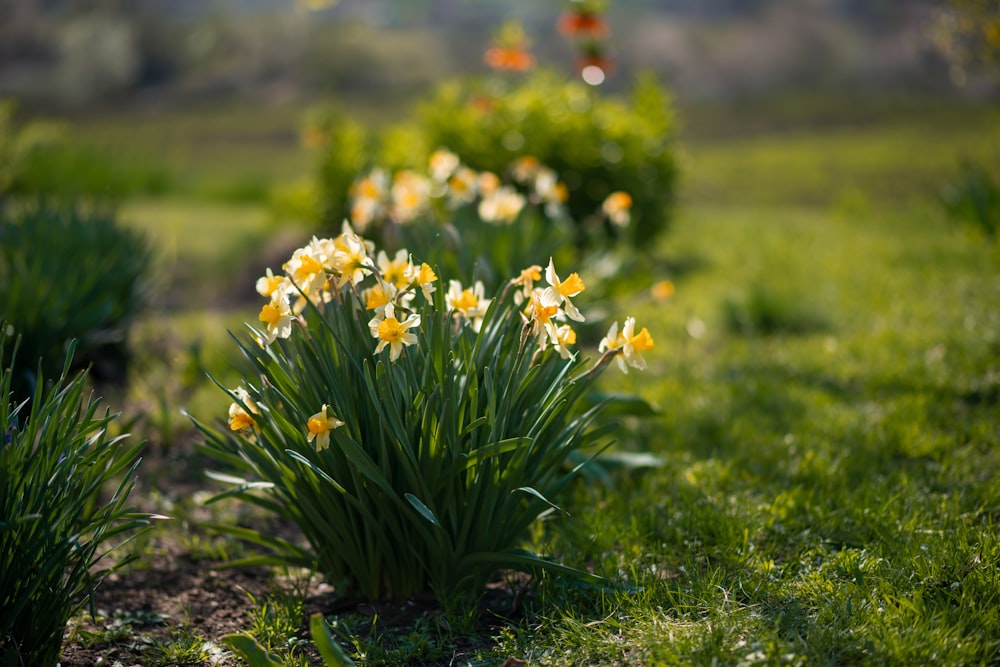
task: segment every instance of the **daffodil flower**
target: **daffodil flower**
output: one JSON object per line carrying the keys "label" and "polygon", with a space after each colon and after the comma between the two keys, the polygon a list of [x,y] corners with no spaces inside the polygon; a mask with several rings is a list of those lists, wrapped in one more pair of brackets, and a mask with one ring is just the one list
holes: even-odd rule
{"label": "daffodil flower", "polygon": [[526,319],[532,324],[532,333],[540,339],[540,345],[544,349],[546,345],[546,335],[553,344],[558,344],[558,330],[552,319],[560,314],[559,302],[546,290],[535,290],[531,293],[528,305],[525,310]]}
{"label": "daffodil flower", "polygon": [[329,406],[324,404],[320,412],[315,414],[309,418],[306,425],[308,434],[307,437],[307,442],[315,442],[316,451],[320,451],[329,447],[330,437],[330,432],[335,429],[346,424],[332,414],[328,414]]}
{"label": "daffodil flower", "polygon": [[574,355],[568,346],[576,344],[577,337],[575,332],[570,325],[566,324],[558,327],[556,331],[556,340],[554,347],[562,358],[567,359]]}
{"label": "daffodil flower", "polygon": [[269,267],[266,271],[266,275],[258,279],[256,283],[256,290],[261,296],[270,297],[281,289],[287,293],[293,287],[287,277],[283,275],[274,275]]}
{"label": "daffodil flower", "polygon": [[391,202],[391,213],[397,222],[404,224],[411,222],[426,208],[429,200],[430,180],[412,171],[405,170],[396,173],[393,182],[390,192]]}
{"label": "daffodil flower", "polygon": [[403,350],[404,346],[412,345],[417,343],[417,336],[408,330],[420,326],[421,318],[416,314],[410,314],[402,322],[397,319],[394,304],[390,302],[386,305],[382,314],[375,317],[369,322],[369,329],[372,336],[379,340],[374,353],[379,354],[388,345],[390,349],[390,361],[396,361]]}
{"label": "daffodil flower", "polygon": [[400,249],[396,254],[394,258],[390,259],[384,250],[380,250],[376,258],[376,264],[380,272],[383,279],[388,283],[393,285],[397,288],[401,289],[407,286],[410,282],[406,275],[406,270],[410,264],[409,260],[408,253],[405,249]]}
{"label": "daffodil flower", "polygon": [[495,192],[481,200],[478,207],[479,216],[484,222],[510,224],[515,221],[526,203],[525,197],[509,186],[501,186]]}
{"label": "daffodil flower", "polygon": [[618,323],[614,322],[606,335],[599,344],[599,351],[603,353],[612,350],[622,350],[615,359],[621,371],[627,374],[629,366],[642,370],[647,368],[646,362],[640,353],[644,351],[652,350],[654,346],[653,338],[645,327],[636,335],[635,330],[635,317],[630,317],[625,320],[621,333],[618,332]]}
{"label": "daffodil flower", "polygon": [[545,277],[550,286],[546,291],[551,293],[563,307],[567,316],[572,319],[580,322],[585,321],[585,318],[569,299],[586,290],[583,281],[577,273],[571,273],[564,282],[560,279],[555,270],[553,259],[551,258],[546,270]]}
{"label": "daffodil flower", "polygon": [[416,284],[421,288],[424,298],[430,301],[432,293],[436,291],[436,287],[433,283],[437,281],[438,277],[433,270],[428,264],[423,263],[418,266],[414,264],[411,256],[405,274],[408,284]]}
{"label": "daffodil flower", "polygon": [[476,197],[479,191],[478,182],[478,174],[473,170],[464,166],[460,166],[451,176],[448,180],[448,187],[447,192],[448,200],[448,204],[453,208],[472,202]]}
{"label": "daffodil flower", "polygon": [[362,239],[354,234],[353,231],[348,230],[339,237],[336,250],[332,258],[335,272],[339,275],[337,287],[341,288],[348,283],[356,285],[362,281],[371,271],[373,263],[368,253],[368,248]]}
{"label": "daffodil flower", "polygon": [[520,288],[514,295],[514,300],[516,305],[520,305],[526,299],[530,298],[534,289],[534,282],[541,279],[541,267],[538,265],[532,265],[522,270],[518,276],[511,280],[511,284]]}
{"label": "daffodil flower", "polygon": [[438,182],[445,182],[459,166],[460,162],[459,157],[446,149],[441,148],[432,153],[429,159],[429,171],[432,179]]}
{"label": "daffodil flower", "polygon": [[633,201],[631,197],[628,193],[621,191],[612,192],[602,203],[602,210],[614,226],[620,227],[624,227],[628,225],[630,221],[630,211]]}
{"label": "daffodil flower", "polygon": [[259,320],[266,325],[265,337],[259,342],[265,346],[271,344],[276,338],[287,338],[291,335],[292,323],[294,316],[286,295],[281,293],[276,293],[268,303],[263,306],[259,314]]}
{"label": "daffodil flower", "polygon": [[239,402],[233,402],[229,407],[229,426],[232,431],[242,431],[254,426],[255,421],[251,413],[255,414],[259,414],[258,408],[247,392],[243,387],[238,387],[232,391]]}
{"label": "daffodil flower", "polygon": [[471,323],[475,331],[479,331],[484,316],[492,300],[484,298],[484,287],[482,281],[477,281],[472,288],[463,288],[460,282],[452,279],[449,283],[449,290],[446,296],[446,302],[450,310],[459,312],[463,317]]}

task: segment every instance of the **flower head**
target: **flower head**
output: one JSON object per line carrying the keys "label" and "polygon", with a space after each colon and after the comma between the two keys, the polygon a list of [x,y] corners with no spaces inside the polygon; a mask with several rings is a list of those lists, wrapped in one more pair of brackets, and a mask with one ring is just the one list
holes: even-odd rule
{"label": "flower head", "polygon": [[420,326],[421,318],[416,314],[410,314],[403,321],[397,320],[394,303],[389,302],[382,313],[369,321],[369,329],[372,336],[379,340],[374,353],[379,354],[388,345],[390,349],[390,360],[395,361],[403,351],[403,347],[418,343],[416,335],[408,330]]}
{"label": "flower head", "polygon": [[292,323],[294,316],[286,295],[282,293],[275,293],[270,301],[262,307],[258,317],[260,321],[266,325],[265,336],[259,342],[264,346],[268,345],[278,338],[287,338],[291,335]]}
{"label": "flower head", "polygon": [[424,263],[417,266],[412,262],[411,257],[406,272],[406,278],[409,284],[415,284],[420,286],[425,299],[430,300],[432,294],[436,289],[434,283],[439,278],[428,264]]}
{"label": "flower head", "polygon": [[563,282],[556,273],[552,257],[545,271],[545,277],[550,286],[546,291],[552,293],[552,297],[563,306],[567,316],[572,319],[582,322],[585,318],[569,299],[585,291],[585,286],[578,273],[571,273]]}
{"label": "flower head", "polygon": [[517,218],[526,202],[525,197],[509,186],[501,186],[492,193],[481,200],[478,209],[479,217],[486,222],[513,223]]}
{"label": "flower head", "polygon": [[631,197],[628,193],[621,191],[612,192],[602,203],[602,210],[612,224],[618,227],[624,227],[628,225],[630,221],[630,211],[633,201]]}
{"label": "flower head", "polygon": [[622,350],[615,359],[622,372],[627,374],[629,366],[642,370],[647,368],[646,362],[640,353],[644,351],[653,350],[654,342],[651,335],[644,326],[639,333],[635,333],[635,317],[627,317],[620,333],[619,334],[617,322],[613,323],[609,330],[607,336],[599,343],[599,351],[604,352],[615,350]]}
{"label": "flower head", "polygon": [[492,300],[484,298],[484,287],[482,281],[477,281],[472,288],[463,288],[460,282],[452,279],[449,283],[449,290],[446,296],[446,301],[449,309],[458,312],[467,320],[472,323],[474,330],[478,331],[481,326],[483,318]]}
{"label": "flower head", "polygon": [[393,259],[390,259],[384,250],[380,250],[376,259],[376,263],[383,279],[388,283],[393,285],[399,289],[406,287],[410,282],[407,276],[407,270],[410,265],[408,253],[405,249],[399,249]]}
{"label": "flower head", "polygon": [[534,289],[534,283],[541,279],[541,267],[537,265],[532,265],[522,270],[518,276],[510,281],[512,284],[520,288],[514,295],[515,304],[520,305],[526,299],[530,298]]}
{"label": "flower head", "polygon": [[323,404],[321,411],[310,417],[307,422],[307,442],[311,442],[315,441],[316,450],[319,451],[328,447],[330,439],[330,432],[339,427],[344,425],[344,422],[338,419],[332,413],[328,414],[328,406]]}
{"label": "flower head", "polygon": [[438,182],[445,182],[459,166],[460,162],[459,157],[453,153],[445,149],[438,149],[432,153],[429,159],[429,170],[432,179]]}
{"label": "flower head", "polygon": [[229,417],[229,426],[232,431],[242,431],[252,427],[255,423],[254,419],[251,413],[255,414],[259,414],[259,410],[247,391],[242,387],[238,387],[232,391],[237,399],[230,405],[228,413]]}

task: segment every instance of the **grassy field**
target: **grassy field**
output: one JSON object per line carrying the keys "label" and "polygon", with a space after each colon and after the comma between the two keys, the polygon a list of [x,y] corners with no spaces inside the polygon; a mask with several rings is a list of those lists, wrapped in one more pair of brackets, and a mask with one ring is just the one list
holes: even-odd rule
{"label": "grassy field", "polygon": [[[434,617],[420,616],[391,627],[351,613],[336,619],[341,637],[361,664],[502,664],[510,656],[540,665],[711,665],[887,664],[988,665],[1000,660],[1000,271],[998,248],[946,218],[935,197],[964,158],[995,160],[1000,150],[1000,113],[989,108],[933,108],[813,123],[809,112],[760,123],[716,111],[689,122],[682,143],[685,175],[674,227],[652,253],[677,286],[669,302],[650,299],[647,285],[635,284],[619,299],[656,337],[648,373],[604,376],[605,389],[636,392],[660,408],[662,416],[627,425],[625,443],[639,441],[664,464],[614,478],[613,486],[580,486],[567,506],[571,514],[542,526],[530,537],[536,549],[609,578],[607,589],[542,578],[511,621],[486,632],[448,633]],[[169,341],[168,369],[149,359],[138,389],[146,403],[168,400],[164,420],[145,423],[164,432],[145,435],[169,450],[182,405],[204,418],[222,414],[228,399],[199,379],[198,372],[233,373],[223,331],[254,313],[239,293],[275,246],[310,230],[274,222],[259,206],[177,197],[125,203],[122,217],[155,234],[182,303],[140,327],[140,341]],[[252,622],[275,635],[273,646],[287,653],[297,625],[260,611]],[[274,164],[300,165],[301,156],[285,143]],[[185,637],[212,642],[188,622]],[[216,155],[219,182],[231,174]],[[144,567],[154,567],[157,551],[150,547]],[[180,367],[194,375],[183,381],[171,375]],[[209,664],[207,653],[186,664]],[[223,542],[219,555],[238,550]]]}

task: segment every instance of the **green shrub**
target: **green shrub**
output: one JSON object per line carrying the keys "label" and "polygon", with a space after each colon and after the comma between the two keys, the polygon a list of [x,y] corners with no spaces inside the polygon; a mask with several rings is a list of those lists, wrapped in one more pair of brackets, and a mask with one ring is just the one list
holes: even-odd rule
{"label": "green shrub", "polygon": [[[12,363],[12,355],[0,354],[0,535],[0,664],[48,667],[56,665],[67,620],[90,600],[94,590],[108,574],[130,562],[129,556],[109,563],[104,559],[146,523],[149,516],[132,513],[125,505],[133,487],[141,444],[125,445],[126,436],[112,437],[109,428],[115,417],[99,410],[99,401],[85,393],[85,373],[69,378],[68,358],[57,383],[46,390],[40,385],[31,403],[12,401]],[[0,331],[0,350],[15,348],[2,327]],[[109,485],[116,485],[110,498],[103,500],[100,492]]]}
{"label": "green shrub", "polygon": [[[624,230],[636,248],[644,248],[667,227],[675,187],[674,118],[669,95],[651,74],[638,77],[628,99],[604,95],[580,82],[540,70],[515,84],[494,80],[479,84],[452,83],[443,85],[418,110],[418,125],[428,147],[447,146],[475,169],[499,172],[521,155],[531,155],[558,172],[568,187],[569,216],[579,224],[584,225],[612,192],[625,191],[634,198],[632,223]],[[604,228],[610,238],[621,232],[609,223]]]}
{"label": "green shrub", "polygon": [[22,345],[17,364],[12,369],[12,390],[19,399],[34,395],[39,363],[44,377],[57,377],[71,340],[78,339],[76,361],[81,366],[92,365],[95,380],[123,381],[127,358],[126,340],[129,327],[143,304],[152,257],[151,246],[141,233],[118,225],[112,214],[71,208],[36,205],[0,210],[0,317],[21,337]]}
{"label": "green shrub", "polygon": [[247,477],[215,476],[234,485],[217,497],[238,496],[298,525],[308,542],[308,549],[245,528],[222,528],[273,550],[275,556],[262,560],[316,568],[344,592],[352,591],[370,599],[399,598],[430,589],[447,605],[464,596],[477,596],[487,575],[499,568],[535,569],[586,575],[518,548],[530,524],[553,509],[559,494],[580,470],[566,467],[568,456],[605,443],[608,425],[594,426],[602,405],[581,412],[577,405],[611,360],[644,368],[641,352],[654,346],[647,330],[635,331],[634,320],[608,334],[600,360],[590,364],[574,348],[574,334],[562,318],[582,318],[570,299],[585,289],[578,275],[545,271],[545,289],[522,274],[493,299],[486,298],[481,285],[465,287],[453,280],[446,291],[429,265],[390,266],[348,228],[337,239],[316,239],[293,254],[282,275],[269,275],[258,281],[258,291],[271,298],[260,311],[261,328],[239,345],[256,372],[232,392],[229,431],[200,425],[206,436],[203,451]]}
{"label": "green shrub", "polygon": [[1000,231],[1000,186],[996,174],[983,164],[971,162],[964,163],[956,180],[948,185],[942,194],[942,201],[946,211],[952,218],[981,233],[991,241],[995,241]]}
{"label": "green shrub", "polygon": [[[311,130],[318,144],[325,141],[318,176],[327,226],[336,229],[349,212],[347,205],[349,186],[361,170],[372,167],[365,155],[375,155],[375,164],[389,170],[423,169],[432,152],[443,147],[453,152],[472,169],[502,174],[517,160],[528,155],[557,172],[568,188],[567,211],[576,226],[575,246],[601,250],[608,240],[623,236],[637,248],[644,248],[667,228],[675,186],[674,117],[669,94],[651,74],[638,77],[628,98],[609,97],[582,83],[543,70],[516,82],[496,79],[455,81],[441,85],[418,109],[414,120],[377,131],[370,130],[340,114],[331,114],[314,121]],[[623,227],[595,218],[609,194],[620,190],[632,196],[632,223]],[[592,232],[596,223],[603,233],[595,237]]]}

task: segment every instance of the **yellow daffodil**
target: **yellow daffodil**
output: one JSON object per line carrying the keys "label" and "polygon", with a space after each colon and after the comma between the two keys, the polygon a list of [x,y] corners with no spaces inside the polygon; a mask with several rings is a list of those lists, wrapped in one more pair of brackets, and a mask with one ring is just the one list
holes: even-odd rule
{"label": "yellow daffodil", "polygon": [[577,273],[571,273],[563,282],[556,273],[552,257],[546,269],[545,277],[551,287],[547,288],[563,307],[568,317],[579,322],[585,321],[585,318],[569,299],[581,293],[586,289],[583,281]]}
{"label": "yellow daffodil", "polygon": [[315,302],[319,302],[319,294],[327,282],[327,276],[323,260],[315,254],[313,247],[308,246],[297,249],[283,267],[291,282],[309,298]]}
{"label": "yellow daffodil", "polygon": [[555,348],[562,358],[567,359],[571,357],[573,353],[568,346],[576,344],[577,337],[575,332],[568,323],[558,327],[556,331],[556,340],[554,344]]}
{"label": "yellow daffodil", "polygon": [[424,298],[430,301],[431,295],[436,289],[435,283],[438,278],[434,271],[428,264],[423,263],[418,266],[413,264],[411,256],[405,274],[409,285],[416,284],[421,288]]}
{"label": "yellow daffodil", "polygon": [[526,203],[525,197],[509,186],[500,186],[495,192],[481,200],[478,207],[479,217],[485,222],[510,224],[515,221]]}
{"label": "yellow daffodil", "polygon": [[630,211],[633,202],[631,197],[628,193],[621,191],[617,191],[610,194],[604,201],[602,205],[602,211],[606,215],[613,225],[620,227],[628,226],[630,219]]}
{"label": "yellow daffodil", "polygon": [[270,301],[263,306],[259,314],[259,320],[266,325],[265,337],[259,342],[264,346],[268,345],[278,338],[287,338],[291,335],[293,314],[289,303],[285,295],[279,293],[274,295]]}
{"label": "yellow daffodil", "polygon": [[412,171],[404,170],[397,173],[394,177],[390,192],[391,204],[391,214],[397,222],[403,224],[413,221],[427,207],[430,188],[430,183],[428,179]]}
{"label": "yellow daffodil", "polygon": [[310,417],[307,422],[307,442],[315,442],[316,452],[328,447],[330,440],[330,432],[335,429],[344,425],[344,422],[337,418],[332,413],[328,414],[329,405],[323,404],[321,411]]}
{"label": "yellow daffodil", "polygon": [[459,166],[460,162],[459,157],[446,149],[441,148],[432,153],[429,159],[429,171],[432,179],[439,182],[445,182]]}
{"label": "yellow daffodil", "polygon": [[229,426],[232,431],[242,431],[254,426],[255,422],[251,413],[255,414],[259,414],[259,410],[244,387],[238,387],[232,391],[238,400],[230,405],[228,413],[229,417]]}
{"label": "yellow daffodil", "polygon": [[364,292],[365,304],[366,309],[378,311],[388,305],[396,295],[397,291],[392,284],[380,281]]}
{"label": "yellow daffodil", "polygon": [[625,320],[621,333],[618,332],[618,322],[613,323],[604,339],[599,343],[599,352],[621,349],[621,353],[616,357],[616,361],[622,372],[627,374],[629,366],[642,370],[646,369],[647,365],[640,353],[644,351],[652,350],[654,346],[653,338],[645,327],[636,335],[635,330],[635,320],[632,316]]}
{"label": "yellow daffodil", "polygon": [[534,177],[541,166],[540,161],[536,157],[529,155],[524,155],[513,161],[510,166],[510,173],[515,181],[522,184],[527,184]]}
{"label": "yellow daffodil", "polygon": [[641,370],[647,369],[647,365],[640,353],[654,348],[654,342],[651,335],[644,326],[637,334],[634,330],[635,326],[635,321],[634,317],[628,317],[625,321],[622,330],[622,335],[625,361],[628,365]]}
{"label": "yellow daffodil", "polygon": [[282,290],[287,293],[292,286],[286,276],[281,275],[277,276],[273,274],[269,267],[266,271],[266,275],[258,279],[256,283],[256,289],[259,294],[266,297],[270,297],[277,291]]}
{"label": "yellow daffodil", "polygon": [[449,205],[455,207],[472,202],[476,197],[479,191],[478,184],[478,174],[473,170],[464,166],[460,166],[452,175],[448,181],[448,188],[447,192]]}
{"label": "yellow daffodil", "polygon": [[410,282],[406,274],[406,271],[410,264],[408,254],[405,249],[399,249],[394,258],[390,259],[384,250],[380,250],[376,259],[376,263],[383,279],[388,283],[393,285],[399,289],[406,287]]}
{"label": "yellow daffodil", "polygon": [[368,249],[363,240],[347,228],[340,236],[336,243],[336,250],[332,259],[335,273],[339,276],[337,285],[339,289],[348,283],[356,285],[360,282],[370,273],[373,263],[368,253]]}
{"label": "yellow daffodil", "polygon": [[491,172],[481,172],[478,177],[478,190],[484,198],[492,196],[500,187],[500,180],[498,176]]}
{"label": "yellow daffodil", "polygon": [[484,298],[484,287],[482,281],[477,281],[472,288],[463,288],[460,282],[452,279],[449,283],[449,290],[446,296],[446,302],[450,310],[459,312],[465,319],[471,323],[475,331],[479,331],[484,316],[492,300]]}
{"label": "yellow daffodil", "polygon": [[532,325],[532,333],[540,338],[540,344],[544,350],[547,338],[554,344],[558,344],[558,330],[552,319],[560,315],[559,302],[546,290],[533,290],[528,304],[525,310],[525,315]]}
{"label": "yellow daffodil", "polygon": [[532,265],[522,270],[518,276],[511,280],[511,284],[520,288],[514,295],[515,304],[520,305],[526,299],[530,298],[534,288],[534,282],[541,279],[541,267],[538,265]]}
{"label": "yellow daffodil", "polygon": [[421,318],[416,314],[410,314],[402,322],[397,319],[394,304],[390,302],[386,305],[382,314],[372,319],[369,323],[370,332],[373,337],[379,340],[374,353],[379,354],[388,344],[390,348],[390,360],[395,361],[403,351],[404,346],[412,345],[417,343],[417,336],[408,330],[420,326]]}

